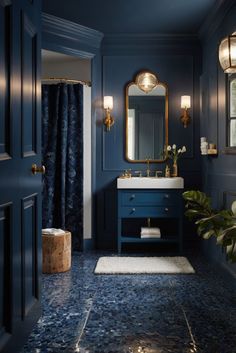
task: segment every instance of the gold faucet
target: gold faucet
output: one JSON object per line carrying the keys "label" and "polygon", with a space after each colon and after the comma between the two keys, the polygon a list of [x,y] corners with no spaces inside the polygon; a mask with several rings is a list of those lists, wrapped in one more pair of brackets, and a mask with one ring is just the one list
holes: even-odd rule
{"label": "gold faucet", "polygon": [[131,170],[132,169],[127,169],[129,170],[125,170],[125,177],[127,178],[131,178],[132,175]]}
{"label": "gold faucet", "polygon": [[140,177],[142,177],[142,171],[136,171],[134,172],[136,176],[137,175]]}
{"label": "gold faucet", "polygon": [[132,177],[132,173],[131,169],[128,169],[128,173],[127,174],[130,179]]}
{"label": "gold faucet", "polygon": [[147,174],[146,176],[149,177],[150,175],[150,168],[149,167],[150,159],[146,159],[147,165],[146,175]]}
{"label": "gold faucet", "polygon": [[161,176],[162,172],[162,171],[157,170],[156,172],[155,170],[155,177],[158,178],[158,174],[160,174]]}

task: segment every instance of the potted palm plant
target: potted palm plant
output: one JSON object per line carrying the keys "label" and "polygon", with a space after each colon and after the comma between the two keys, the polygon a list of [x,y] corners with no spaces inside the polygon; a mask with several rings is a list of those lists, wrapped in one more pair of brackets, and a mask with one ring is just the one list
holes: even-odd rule
{"label": "potted palm plant", "polygon": [[208,239],[212,237],[216,237],[216,243],[220,245],[224,248],[226,252],[227,258],[230,262],[236,262],[236,212],[229,210],[214,210],[211,205],[211,201],[209,197],[204,193],[199,191],[191,190],[183,193],[183,197],[186,202],[186,210],[185,214],[190,220],[194,220],[197,227],[197,233],[204,239]]}

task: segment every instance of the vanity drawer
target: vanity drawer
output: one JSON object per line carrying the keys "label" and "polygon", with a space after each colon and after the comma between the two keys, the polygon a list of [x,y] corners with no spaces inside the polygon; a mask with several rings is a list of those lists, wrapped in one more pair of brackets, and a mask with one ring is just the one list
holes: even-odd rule
{"label": "vanity drawer", "polygon": [[175,193],[169,191],[163,192],[134,192],[136,191],[130,192],[125,192],[123,191],[120,196],[121,198],[121,206],[129,206],[131,205],[142,206],[161,205],[159,206],[174,205],[172,206],[178,205],[180,200],[180,196],[179,194],[175,192]]}
{"label": "vanity drawer", "polygon": [[175,207],[173,206],[169,207],[157,206],[144,206],[132,207],[124,206],[120,209],[118,217],[121,218],[139,218],[146,217],[150,218],[155,217],[164,217],[162,218],[168,217],[177,218],[179,217],[180,209],[179,207]]}

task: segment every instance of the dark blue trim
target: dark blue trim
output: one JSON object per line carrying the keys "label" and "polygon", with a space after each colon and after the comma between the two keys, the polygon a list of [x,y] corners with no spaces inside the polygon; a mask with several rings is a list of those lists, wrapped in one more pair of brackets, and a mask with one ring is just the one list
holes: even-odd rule
{"label": "dark blue trim", "polygon": [[199,52],[200,44],[198,36],[190,34],[191,35],[175,35],[141,34],[113,34],[109,35],[105,35],[102,44],[102,55],[109,55],[114,54],[119,55],[119,53],[122,55],[139,55],[140,57],[140,52],[145,52],[145,55],[150,54],[157,55],[157,49],[158,51],[158,56],[161,52],[162,55],[169,52],[173,53],[174,49],[175,54],[192,53],[194,48]]}
{"label": "dark blue trim", "polygon": [[77,56],[90,59],[99,51],[103,35],[101,32],[88,28],[72,22],[49,14],[43,13],[42,16],[42,36],[43,48],[45,49],[57,51],[70,55]]}
{"label": "dark blue trim", "polygon": [[220,247],[215,244],[215,239],[214,239],[206,241],[204,240],[201,241],[201,248],[204,254],[208,261],[214,265],[217,266],[217,270],[221,271],[223,273],[224,277],[230,284],[234,286],[234,287],[236,291],[236,273],[233,268],[236,266],[227,262],[225,255]]}
{"label": "dark blue trim", "polygon": [[94,250],[94,243],[93,239],[84,239],[83,242],[83,251],[89,251]]}
{"label": "dark blue trim", "polygon": [[[42,25],[43,29],[42,34],[42,48],[82,58],[92,59],[91,63],[92,79],[92,109],[91,113],[92,117],[92,138],[93,142],[92,151],[92,187],[93,209],[93,215],[96,215],[96,204],[95,200],[96,196],[96,148],[96,122],[102,115],[103,112],[101,106],[96,103],[102,101],[101,90],[101,59],[100,46],[103,35],[102,33],[85,27],[49,14],[43,13],[42,18]],[[95,238],[96,223],[95,216],[93,216],[92,223],[92,237]]]}
{"label": "dark blue trim", "polygon": [[56,36],[68,39],[69,41],[73,40],[79,43],[87,45],[89,42],[89,46],[95,49],[99,49],[100,47],[101,41],[103,37],[103,33],[92,29],[58,17],[49,14],[43,13],[42,16],[42,26],[43,32],[45,32],[56,35]]}
{"label": "dark blue trim", "polygon": [[67,55],[79,57],[83,59],[92,59],[94,58],[94,54],[87,52],[86,51],[72,48],[68,45],[69,46],[64,46],[58,43],[52,43],[52,41],[44,40],[43,45],[43,49],[49,50],[62,53]]}

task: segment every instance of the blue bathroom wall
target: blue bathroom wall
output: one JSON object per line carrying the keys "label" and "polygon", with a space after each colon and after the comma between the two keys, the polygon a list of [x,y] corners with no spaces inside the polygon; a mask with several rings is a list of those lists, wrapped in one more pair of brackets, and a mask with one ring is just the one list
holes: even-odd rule
{"label": "blue bathroom wall", "polygon": [[[217,208],[230,208],[233,200],[236,200],[236,155],[225,154],[224,150],[226,146],[226,82],[227,76],[221,68],[218,59],[218,47],[221,40],[226,36],[232,33],[236,30],[236,6],[235,1],[227,1],[218,13],[210,15],[201,31],[201,36],[203,48],[203,72],[200,80],[201,84],[200,95],[201,104],[200,115],[200,132],[201,136],[206,136],[209,142],[216,143],[218,150],[218,157],[201,156],[202,172],[203,189],[212,199],[213,206]],[[220,246],[215,246],[215,239],[208,241],[203,241],[203,249],[209,258],[219,262],[230,271],[236,272],[236,266],[230,266],[225,259],[225,255]]]}
{"label": "blue bathroom wall", "polygon": [[[96,140],[96,222],[97,226],[96,239],[96,248],[109,249],[116,249],[116,217],[116,178],[126,169],[132,169],[132,171],[145,170],[146,166],[141,163],[128,163],[125,158],[125,87],[128,82],[133,80],[138,71],[148,69],[155,73],[160,81],[166,83],[168,87],[169,105],[169,144],[186,145],[187,152],[179,162],[180,175],[184,177],[186,189],[201,188],[199,142],[199,79],[201,67],[201,50],[198,39],[194,36],[175,36],[141,35],[111,35],[104,37],[102,47],[102,95],[112,95],[114,99],[114,108],[112,112],[116,124],[107,133],[102,123],[103,116],[97,121]],[[192,107],[190,110],[191,124],[185,129],[180,121],[181,112],[180,104],[180,95],[192,95]],[[151,169],[164,171],[165,164],[152,164]],[[189,237],[189,226],[185,224],[185,238]]]}

